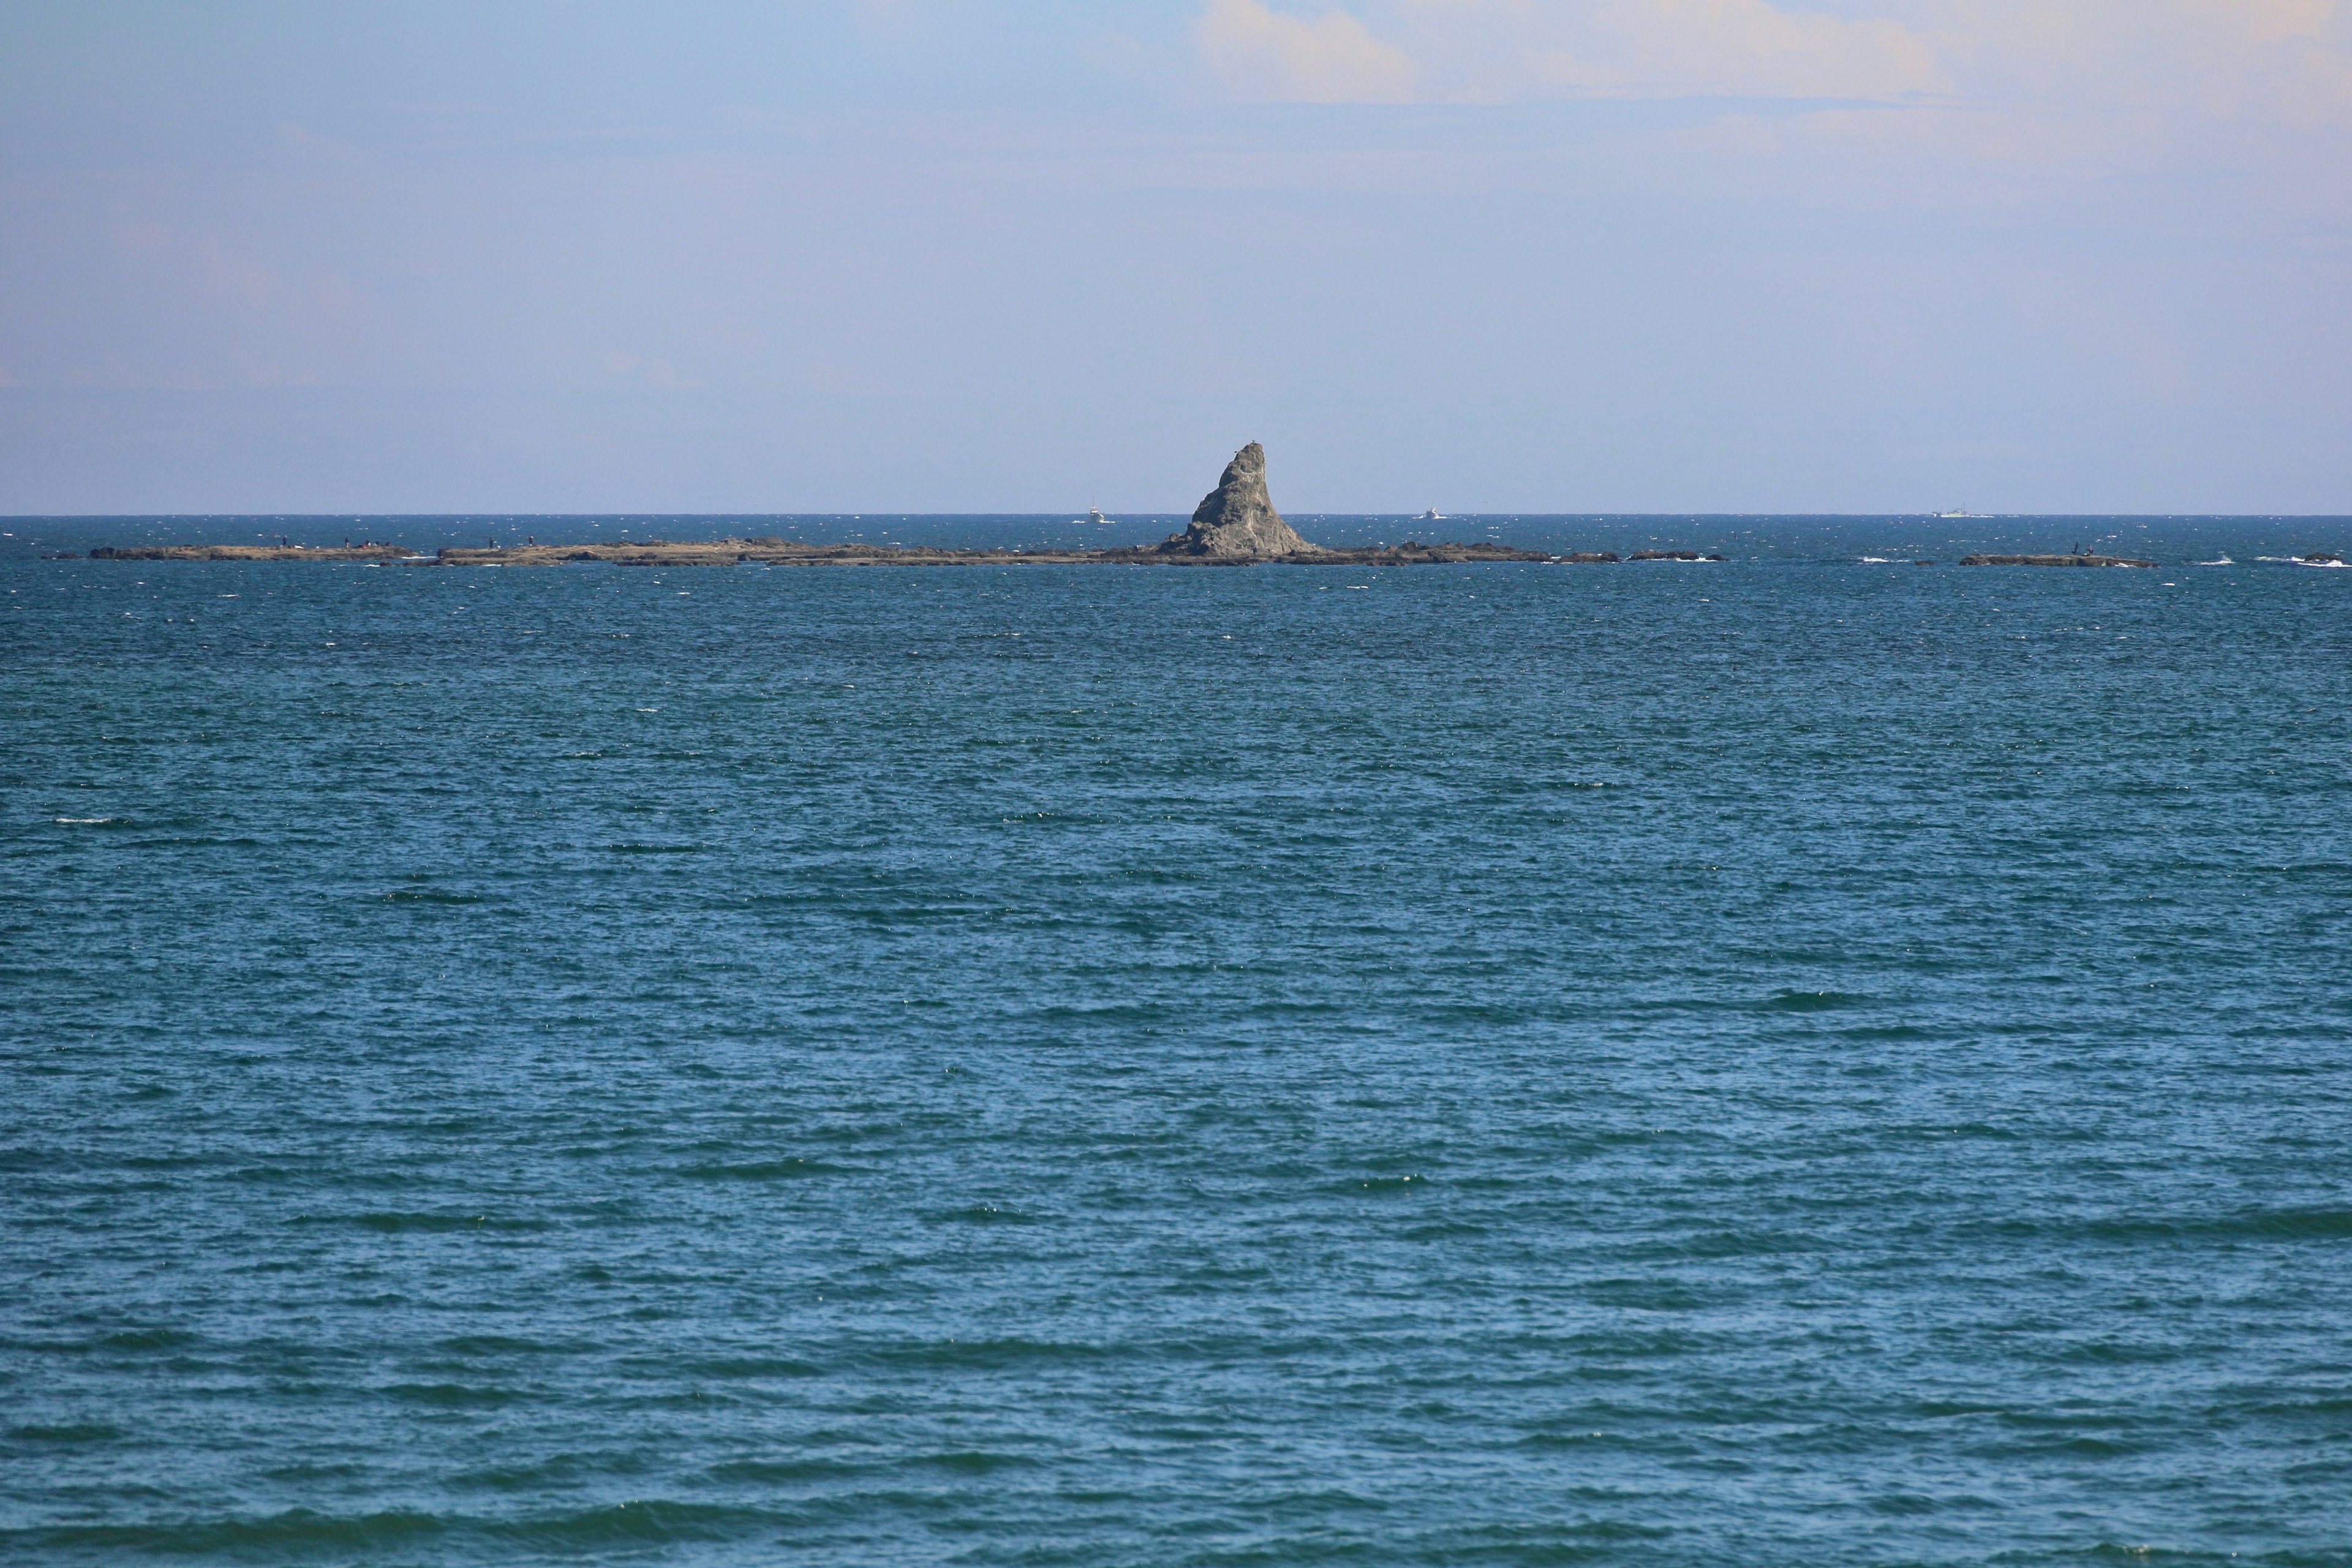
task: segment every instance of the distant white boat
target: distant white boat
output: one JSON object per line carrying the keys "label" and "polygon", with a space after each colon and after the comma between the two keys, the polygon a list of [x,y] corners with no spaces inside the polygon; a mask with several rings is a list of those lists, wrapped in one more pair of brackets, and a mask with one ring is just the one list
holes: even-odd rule
{"label": "distant white boat", "polygon": [[1954,520],[1973,518],[1979,515],[1969,511],[1964,508],[1935,513],[1936,518],[1945,520]]}
{"label": "distant white boat", "polygon": [[1418,521],[1446,521],[1446,514],[1442,513],[1433,507],[1427,510],[1419,517]]}
{"label": "distant white boat", "polygon": [[1090,505],[1089,512],[1087,521],[1092,524],[1108,525],[1112,523],[1112,520],[1104,515],[1097,506]]}

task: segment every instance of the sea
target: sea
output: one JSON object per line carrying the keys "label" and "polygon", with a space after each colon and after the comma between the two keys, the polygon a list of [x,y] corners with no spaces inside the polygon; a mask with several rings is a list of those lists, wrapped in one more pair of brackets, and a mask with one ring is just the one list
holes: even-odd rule
{"label": "sea", "polygon": [[[2293,563],[2352,548],[2352,519],[1295,518],[1324,542],[1492,538],[1546,549],[1701,548],[1726,561],[1333,568],[526,569],[40,559],[109,543],[392,539],[415,545],[746,534],[1045,546],[1155,539],[1181,519],[601,518],[0,519],[0,1562],[50,1564],[1622,1565],[1632,1568],[2352,1563],[2352,572]],[[1965,551],[2084,547],[2158,560],[2158,569],[1959,568]]]}

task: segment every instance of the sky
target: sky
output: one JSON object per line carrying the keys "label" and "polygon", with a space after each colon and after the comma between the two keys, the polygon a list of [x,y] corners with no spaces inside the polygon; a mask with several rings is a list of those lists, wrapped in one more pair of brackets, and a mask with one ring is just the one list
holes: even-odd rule
{"label": "sky", "polygon": [[12,0],[0,9],[0,513],[1186,510],[1244,441],[1266,443],[1276,501],[1289,511],[1776,511],[2352,512],[2352,0]]}

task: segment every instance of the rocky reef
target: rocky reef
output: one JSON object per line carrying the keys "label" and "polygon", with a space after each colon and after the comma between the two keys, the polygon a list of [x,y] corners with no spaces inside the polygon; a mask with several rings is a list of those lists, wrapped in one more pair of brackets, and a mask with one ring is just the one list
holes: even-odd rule
{"label": "rocky reef", "polygon": [[[1237,451],[1185,529],[1157,544],[1103,550],[965,550],[865,543],[809,544],[771,536],[680,542],[656,539],[593,544],[442,547],[429,563],[445,566],[551,566],[575,563],[660,567],[739,564],[865,566],[1108,564],[1239,566],[1264,563],[1335,566],[1551,562],[1551,554],[1486,542],[1427,543],[1411,539],[1397,546],[1347,550],[1327,549],[1306,542],[1275,510],[1266,484],[1265,448],[1254,441]],[[184,546],[94,550],[93,560],[261,560],[424,562],[400,546],[370,544],[344,549],[308,549],[297,546]],[[1577,563],[1615,563],[1613,552],[1566,556]]]}
{"label": "rocky reef", "polygon": [[1429,543],[1408,540],[1400,545],[1367,550],[1317,550],[1311,555],[1286,558],[1287,564],[1369,564],[1372,565],[1444,564],[1500,561],[1549,563],[1556,558],[1541,552],[1522,551],[1490,542],[1462,542]]}
{"label": "rocky reef", "polygon": [[259,546],[225,545],[131,547],[99,547],[89,552],[91,560],[149,561],[278,561],[381,563],[413,558],[410,550],[397,544],[369,544],[347,547]]}
{"label": "rocky reef", "polygon": [[2069,554],[1972,554],[1963,557],[1958,563],[1963,566],[2013,565],[2032,566],[2120,567],[2154,568],[2158,563],[2151,560],[2078,552]]}

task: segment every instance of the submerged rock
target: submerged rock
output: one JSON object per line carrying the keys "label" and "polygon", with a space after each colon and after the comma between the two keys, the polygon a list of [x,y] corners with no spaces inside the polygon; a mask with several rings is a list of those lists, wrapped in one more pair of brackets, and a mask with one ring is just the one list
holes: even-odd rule
{"label": "submerged rock", "polygon": [[1171,535],[1157,548],[1157,553],[1235,560],[1278,558],[1316,553],[1318,548],[1309,544],[1285,521],[1272,505],[1265,479],[1265,455],[1262,445],[1254,441],[1242,448],[1226,467],[1217,487],[1198,505],[1186,531]]}

